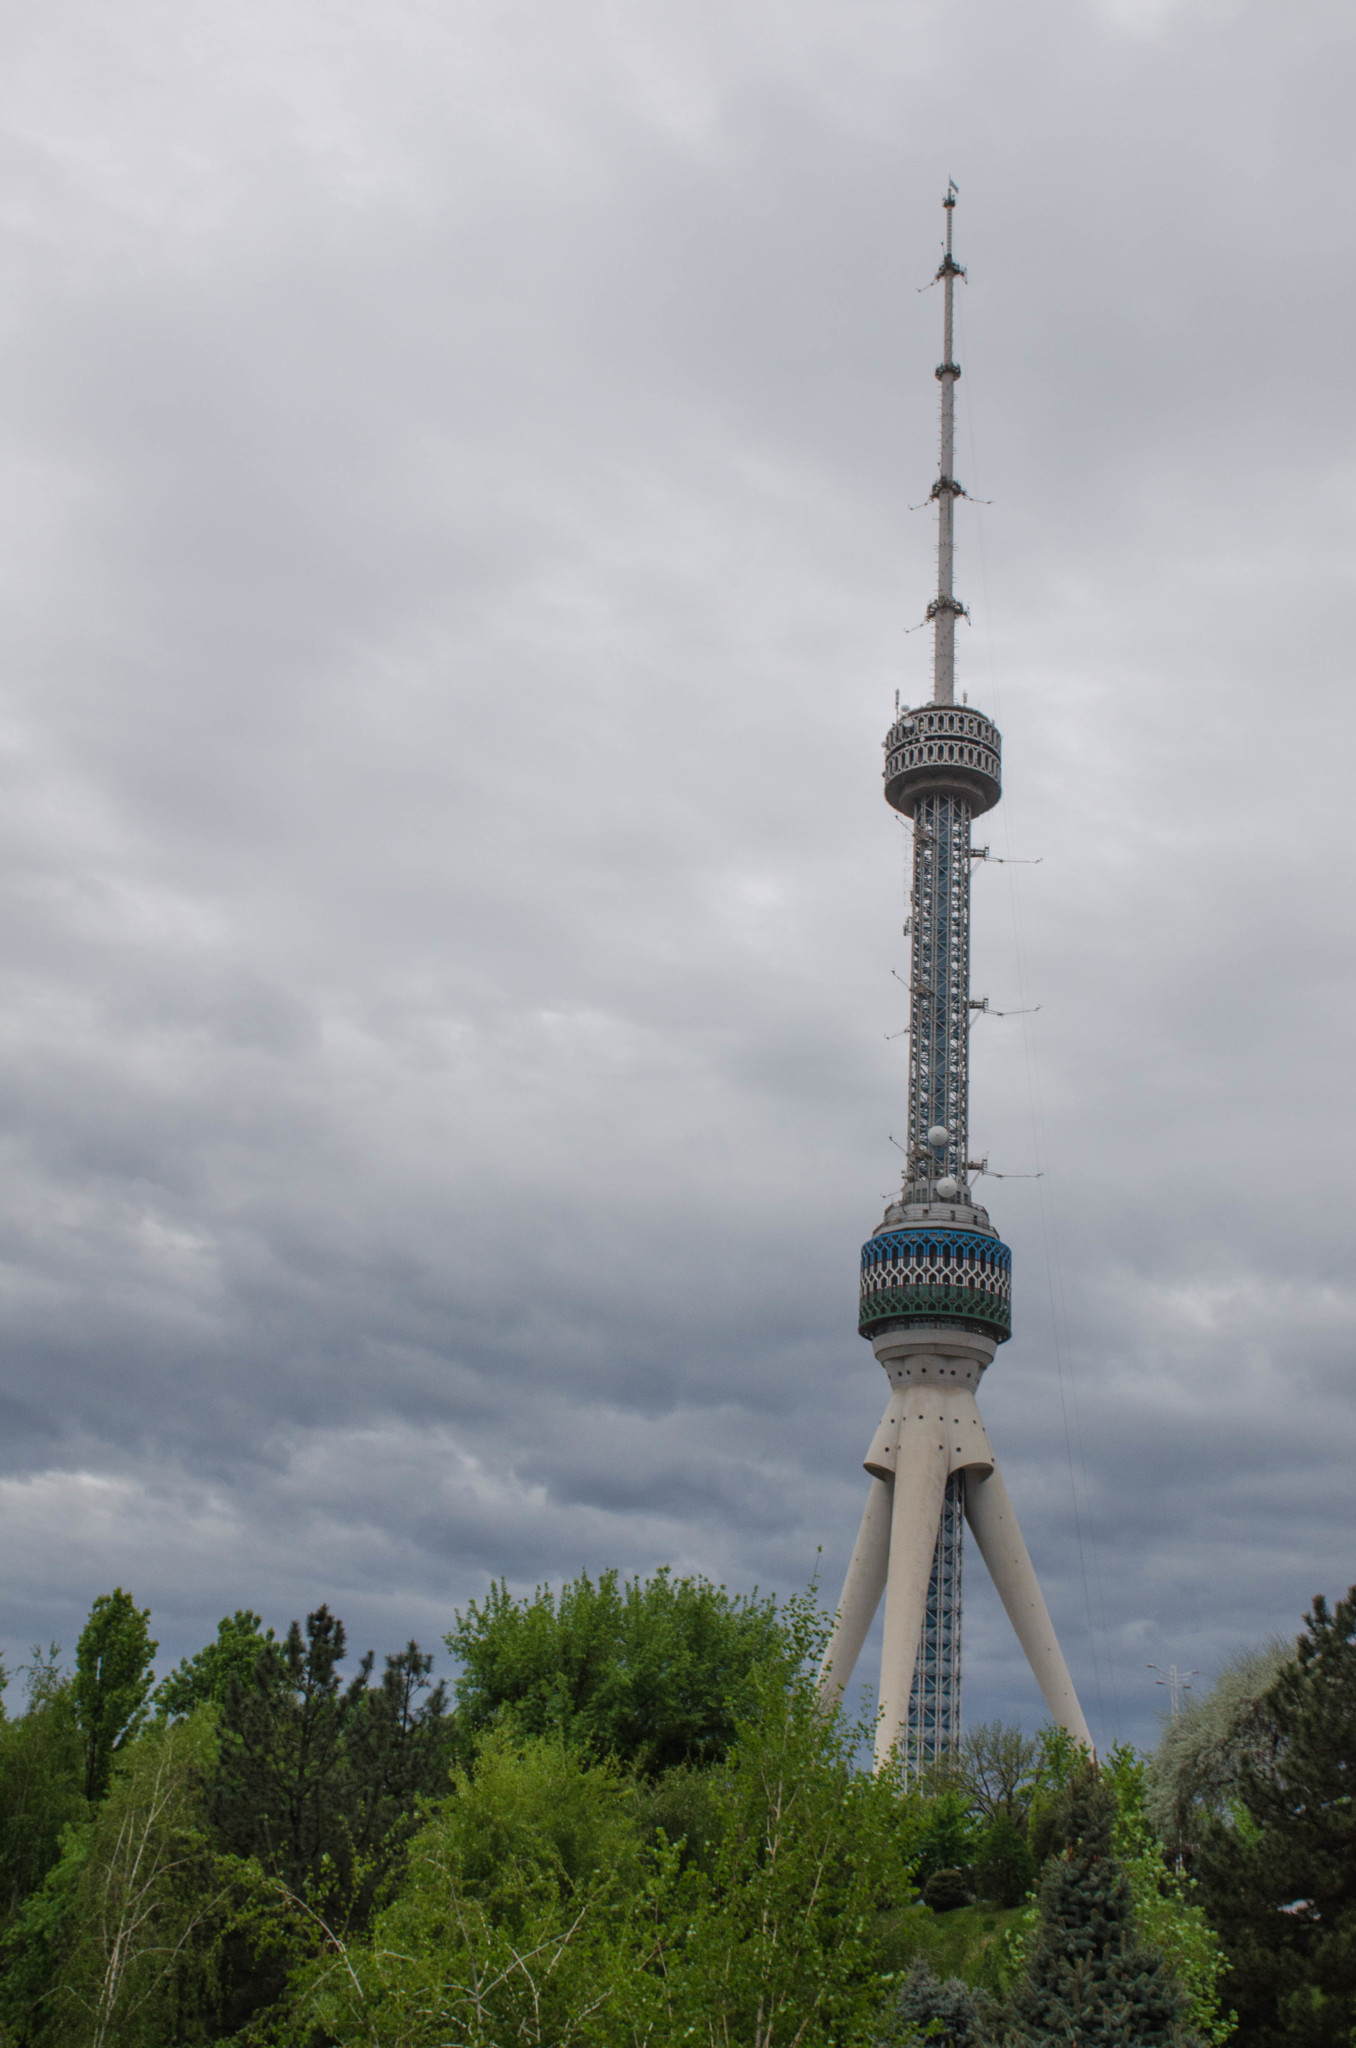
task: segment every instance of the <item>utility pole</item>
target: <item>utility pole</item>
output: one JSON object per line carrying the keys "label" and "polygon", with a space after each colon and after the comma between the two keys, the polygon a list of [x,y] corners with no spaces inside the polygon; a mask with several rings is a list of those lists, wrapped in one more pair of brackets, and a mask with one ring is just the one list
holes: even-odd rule
{"label": "utility pole", "polygon": [[[1175,1724],[1181,1716],[1183,1695],[1191,1690],[1190,1679],[1199,1674],[1197,1670],[1182,1673],[1175,1663],[1170,1663],[1166,1673],[1156,1679],[1156,1684],[1168,1688],[1170,1721]],[[1162,1668],[1151,1663],[1146,1665],[1147,1669],[1158,1672]]]}

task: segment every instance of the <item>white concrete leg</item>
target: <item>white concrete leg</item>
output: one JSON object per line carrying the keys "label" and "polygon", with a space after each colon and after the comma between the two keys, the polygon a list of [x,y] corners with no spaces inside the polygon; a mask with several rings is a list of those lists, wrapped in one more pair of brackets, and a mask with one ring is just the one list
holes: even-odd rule
{"label": "white concrete leg", "polygon": [[1093,1749],[1090,1733],[1065,1663],[1001,1474],[996,1465],[989,1473],[969,1469],[965,1476],[965,1507],[967,1520],[1054,1721],[1080,1742]]}
{"label": "white concrete leg", "polygon": [[880,1690],[881,1715],[876,1738],[876,1767],[882,1765],[907,1726],[908,1707],[948,1472],[948,1453],[942,1432],[930,1415],[927,1421],[909,1418],[901,1429],[894,1486]]}
{"label": "white concrete leg", "polygon": [[847,1573],[833,1631],[820,1670],[818,1683],[820,1703],[827,1709],[837,1705],[850,1679],[885,1588],[889,1558],[892,1497],[892,1483],[875,1476],[871,1481],[857,1539]]}

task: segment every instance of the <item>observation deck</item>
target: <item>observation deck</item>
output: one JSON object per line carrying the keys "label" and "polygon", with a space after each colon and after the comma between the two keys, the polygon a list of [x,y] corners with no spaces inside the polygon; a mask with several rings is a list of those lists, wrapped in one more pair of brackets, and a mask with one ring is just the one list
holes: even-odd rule
{"label": "observation deck", "polygon": [[962,1200],[955,1204],[893,1205],[862,1249],[859,1334],[869,1339],[892,1327],[926,1325],[972,1328],[1002,1344],[1011,1336],[1011,1253],[978,1206]]}
{"label": "observation deck", "polygon": [[911,817],[922,798],[936,793],[957,796],[967,799],[972,816],[979,816],[998,803],[1001,793],[1001,734],[989,718],[967,706],[934,704],[901,711],[885,739],[885,795],[889,805]]}

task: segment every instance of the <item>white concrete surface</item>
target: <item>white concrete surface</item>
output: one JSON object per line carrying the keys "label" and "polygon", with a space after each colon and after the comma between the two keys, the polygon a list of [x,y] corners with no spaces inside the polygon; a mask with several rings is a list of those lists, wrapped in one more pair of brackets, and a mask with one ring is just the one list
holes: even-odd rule
{"label": "white concrete surface", "polygon": [[1001,1473],[996,1465],[988,1472],[967,1473],[965,1483],[965,1515],[1054,1722],[1092,1750],[1092,1739],[1064,1659]]}

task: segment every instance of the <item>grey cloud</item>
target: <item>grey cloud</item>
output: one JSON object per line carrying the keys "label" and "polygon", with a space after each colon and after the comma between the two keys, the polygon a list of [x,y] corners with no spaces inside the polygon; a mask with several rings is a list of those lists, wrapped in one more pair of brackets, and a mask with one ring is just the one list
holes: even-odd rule
{"label": "grey cloud", "polygon": [[[851,1322],[855,1253],[897,1171],[903,834],[879,801],[879,739],[894,692],[924,694],[931,534],[922,499],[934,461],[937,201],[948,173],[962,185],[964,478],[977,496],[963,528],[964,684],[1004,725],[1008,791],[985,836],[1041,863],[977,876],[976,988],[1036,1016],[976,1024],[974,1138],[1003,1172],[989,1198],[1017,1256],[1019,1328],[986,1387],[986,1413],[1099,1731],[1152,1731],[1152,1661],[1204,1666],[1351,1580],[1352,894],[1347,880],[1353,292],[1342,217],[1353,41],[1344,9],[1139,5],[641,7],[391,5],[384,9],[58,5],[7,31],[3,558],[7,691],[0,713],[0,1278],[7,1651],[75,1628],[95,1591],[132,1583],[176,1656],[242,1600],[280,1621],[328,1596],[364,1642],[435,1636],[487,1580],[670,1561],[740,1584],[833,1587],[851,1543],[881,1389]],[[976,1562],[967,1583],[967,1711],[1037,1715],[1032,1690]]]}

